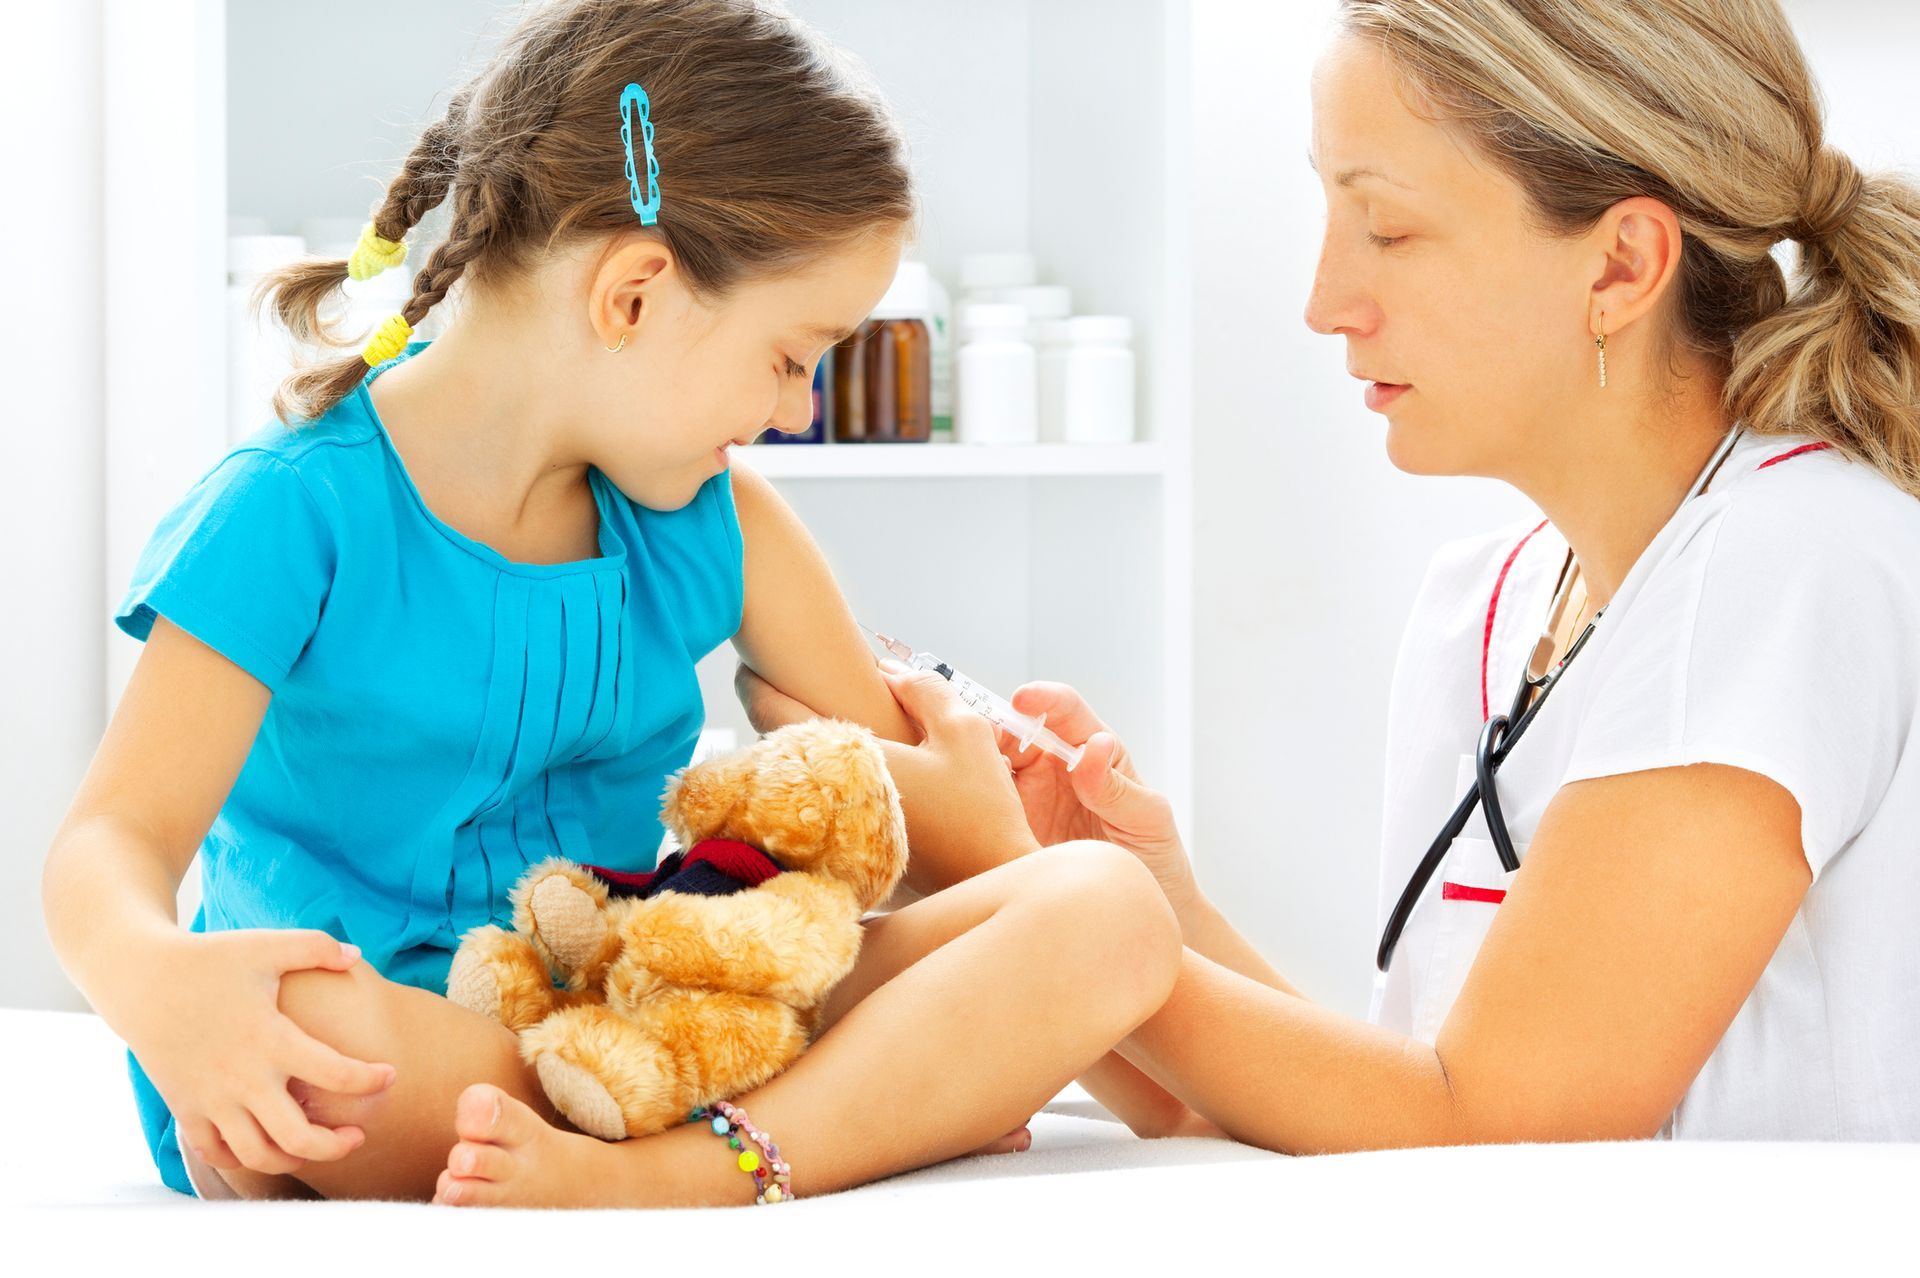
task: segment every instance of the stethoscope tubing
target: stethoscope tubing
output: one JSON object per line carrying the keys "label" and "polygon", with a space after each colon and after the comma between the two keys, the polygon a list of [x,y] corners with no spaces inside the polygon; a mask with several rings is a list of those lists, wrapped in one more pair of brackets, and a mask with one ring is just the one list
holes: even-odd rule
{"label": "stethoscope tubing", "polygon": [[[1492,796],[1488,824],[1497,849],[1505,842],[1502,864],[1509,871],[1519,868],[1504,826],[1492,777],[1541,710],[1560,673],[1571,663],[1593,632],[1603,608],[1593,617],[1558,666],[1537,680],[1525,669],[1510,714],[1492,717],[1484,724],[1476,749],[1476,778],[1424,855],[1393,908],[1376,953],[1376,969],[1384,973],[1416,903],[1483,796]],[[1525,705],[1529,691],[1538,688],[1541,694]],[[1509,720],[1513,725],[1510,732],[1505,730]]]}

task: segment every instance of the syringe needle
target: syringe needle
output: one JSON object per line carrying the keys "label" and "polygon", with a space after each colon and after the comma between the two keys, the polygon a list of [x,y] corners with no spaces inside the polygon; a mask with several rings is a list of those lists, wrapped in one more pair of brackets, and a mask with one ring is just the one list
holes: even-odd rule
{"label": "syringe needle", "polygon": [[910,661],[914,654],[913,649],[908,645],[890,636],[882,634],[857,622],[869,635],[892,655],[902,661]]}

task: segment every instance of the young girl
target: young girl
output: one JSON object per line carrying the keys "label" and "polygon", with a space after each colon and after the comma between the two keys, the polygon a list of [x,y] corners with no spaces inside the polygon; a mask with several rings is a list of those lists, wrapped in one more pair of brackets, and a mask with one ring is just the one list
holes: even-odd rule
{"label": "young girl", "polygon": [[[348,262],[308,261],[272,280],[279,316],[301,337],[325,336],[315,314],[343,280],[398,265],[418,218],[451,195],[451,231],[415,278],[412,297],[358,354],[297,374],[275,398],[276,420],[212,467],[153,534],[115,621],[147,646],[47,863],[48,926],[66,970],[127,1045],[147,1141],[166,1184],[202,1196],[381,1196],[473,1203],[727,1203],[827,1191],[980,1148],[1020,1148],[1023,1120],[1153,1010],[1171,989],[1180,950],[1172,916],[1137,859],[1104,843],[1036,852],[1006,768],[951,786],[947,758],[991,747],[992,730],[934,683],[877,672],[816,548],[766,483],[728,465],[730,445],[808,426],[814,363],[864,317],[892,279],[913,210],[902,144],[882,105],[795,21],[747,0],[567,0],[535,7],[417,144]],[[766,1195],[705,1126],[607,1145],[564,1126],[518,1058],[513,1033],[442,998],[452,952],[468,929],[508,920],[507,892],[526,866],[552,854],[637,871],[653,865],[662,781],[689,760],[702,718],[694,663],[729,637],[751,668],[812,704],[902,742],[889,755],[908,816],[917,902],[874,923],[860,965],[835,994],[823,1036],[795,1068],[737,1103],[780,1144],[787,1193]],[[174,926],[175,888],[197,849],[205,899],[189,933]],[[410,329],[459,284],[461,310],[438,341],[409,341]]]}
{"label": "young girl", "polygon": [[[1497,476],[1524,491],[1548,518],[1448,547],[1436,557],[1405,633],[1389,708],[1381,906],[1383,983],[1368,1023],[1314,1005],[1261,960],[1198,891],[1164,801],[1123,773],[1066,777],[1046,755],[1021,760],[1019,784],[1040,841],[1099,836],[1129,846],[1158,872],[1189,946],[1173,998],[1096,1071],[1110,1104],[1144,1132],[1217,1127],[1243,1140],[1294,1153],[1465,1142],[1625,1138],[1919,1140],[1919,823],[1920,815],[1920,189],[1894,174],[1865,174],[1824,140],[1818,95],[1775,0],[1660,0],[1592,5],[1499,0],[1344,0],[1341,29],[1314,72],[1312,156],[1329,201],[1307,324],[1343,340],[1346,364],[1386,419],[1389,457],[1406,472]],[[1015,693],[1071,740],[1101,726],[1068,688]],[[986,750],[954,759],[956,784],[1000,765]],[[1795,240],[1801,276],[1790,288],[1771,250]],[[793,707],[763,687],[755,723],[775,722]]]}

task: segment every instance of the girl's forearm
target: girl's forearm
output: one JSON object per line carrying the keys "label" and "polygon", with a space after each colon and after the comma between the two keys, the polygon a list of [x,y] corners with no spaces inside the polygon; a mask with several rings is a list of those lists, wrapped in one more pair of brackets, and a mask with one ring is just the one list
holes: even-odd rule
{"label": "girl's forearm", "polygon": [[50,939],[65,972],[109,1026],[119,1030],[124,1008],[138,997],[145,967],[139,956],[153,954],[160,945],[179,935],[176,913],[177,880],[164,853],[141,831],[111,816],[96,816],[62,828],[49,851],[42,875],[43,910]]}
{"label": "girl's forearm", "polygon": [[929,760],[921,750],[886,745],[889,770],[899,794],[911,851],[904,882],[914,894],[926,897],[1029,853],[1039,847],[1023,819],[1015,814],[997,828],[989,828],[965,796],[955,794],[942,773],[938,761]]}
{"label": "girl's forearm", "polygon": [[1174,991],[1162,1008],[1122,1043],[1120,1051],[1154,1081],[1234,1139],[1287,1153],[1312,1153],[1459,1143],[1475,1139],[1434,1047],[1336,1013],[1262,983],[1188,949]]}

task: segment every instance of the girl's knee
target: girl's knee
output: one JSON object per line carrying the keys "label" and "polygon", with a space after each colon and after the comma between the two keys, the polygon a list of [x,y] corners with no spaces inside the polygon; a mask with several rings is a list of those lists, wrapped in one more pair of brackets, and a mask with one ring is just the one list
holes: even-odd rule
{"label": "girl's knee", "polygon": [[1035,866],[1034,904],[1047,912],[1049,934],[1060,938],[1062,958],[1086,964],[1090,978],[1151,1010],[1166,1000],[1177,977],[1183,947],[1178,920],[1152,873],[1132,852],[1105,841],[1087,840],[1058,845],[1029,854],[1029,859],[1045,858]]}
{"label": "girl's knee", "polygon": [[389,993],[394,986],[363,960],[345,970],[303,969],[287,972],[280,980],[278,1003],[282,1012],[306,1033],[346,1055],[358,1057],[364,1050],[375,1050],[387,1040]]}
{"label": "girl's knee", "polygon": [[[394,1013],[390,994],[395,987],[364,962],[344,971],[305,969],[288,972],[281,979],[278,1003],[282,1012],[305,1034],[347,1057],[370,1063],[392,1063]],[[369,1129],[382,1120],[392,1105],[392,1089],[369,1093],[333,1091],[311,1080],[294,1077],[289,1086],[310,1121],[329,1127],[354,1126]]]}

